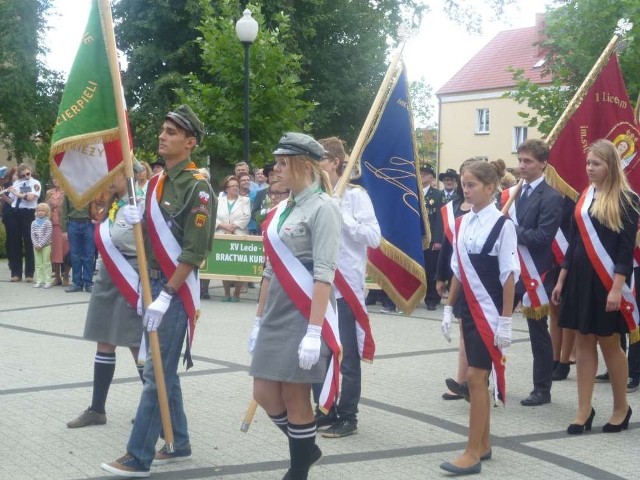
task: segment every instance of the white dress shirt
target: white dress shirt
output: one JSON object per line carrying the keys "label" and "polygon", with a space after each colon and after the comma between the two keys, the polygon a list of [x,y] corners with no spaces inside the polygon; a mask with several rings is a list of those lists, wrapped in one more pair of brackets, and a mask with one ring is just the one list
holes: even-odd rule
{"label": "white dress shirt", "polygon": [[[494,225],[501,215],[501,214],[493,202],[477,212],[473,209],[467,214],[463,216],[460,231],[465,234],[463,239],[455,238],[454,245],[454,253],[451,258],[451,267],[455,277],[461,279],[457,251],[457,243],[461,241],[469,254],[480,254]],[[520,272],[520,265],[517,250],[517,236],[513,222],[507,220],[504,225],[495,243],[489,253],[490,256],[498,256],[500,276],[500,281],[503,286],[510,273],[514,273],[514,283],[518,280]]]}

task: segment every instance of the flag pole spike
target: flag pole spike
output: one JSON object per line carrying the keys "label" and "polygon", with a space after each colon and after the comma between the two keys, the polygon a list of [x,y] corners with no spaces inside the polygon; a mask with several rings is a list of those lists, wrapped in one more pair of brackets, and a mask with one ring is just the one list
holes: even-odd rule
{"label": "flag pole spike", "polygon": [[360,157],[366,140],[377,117],[380,113],[383,104],[389,94],[389,86],[395,74],[398,64],[401,60],[404,42],[398,48],[394,54],[369,112],[361,129],[342,174],[334,190],[334,195],[342,196],[349,181],[350,175],[354,167],[355,163],[360,161]]}
{"label": "flag pole spike", "polygon": [[[118,122],[124,169],[128,182],[129,204],[136,206],[132,157],[129,142],[128,125],[125,112],[119,66],[118,62],[113,22],[109,0],[99,0],[99,10],[104,32],[107,49],[107,54],[114,92]],[[149,332],[149,339],[152,352],[152,358],[163,430],[167,450],[173,453],[174,445],[174,439],[170,416],[159,342],[157,332]],[[150,282],[141,224],[137,223],[133,226],[144,306],[147,307],[152,301]]]}

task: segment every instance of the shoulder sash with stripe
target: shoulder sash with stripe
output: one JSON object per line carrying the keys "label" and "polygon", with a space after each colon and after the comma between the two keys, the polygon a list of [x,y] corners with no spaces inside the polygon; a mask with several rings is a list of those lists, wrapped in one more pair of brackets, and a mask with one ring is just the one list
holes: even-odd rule
{"label": "shoulder sash with stripe", "polygon": [[[278,221],[287,203],[283,201],[267,217],[263,235],[265,252],[270,262],[273,271],[283,289],[297,308],[308,320],[310,316],[313,287],[314,280],[312,275],[300,261],[282,241],[279,236],[277,230]],[[322,330],[322,337],[332,351],[332,355],[319,399],[319,406],[322,411],[328,412],[339,394],[340,377],[339,364],[341,356],[337,312],[329,301],[325,314]]]}
{"label": "shoulder sash with stripe", "polygon": [[[579,233],[590,261],[606,290],[610,291],[613,285],[615,264],[598,236],[589,213],[590,206],[594,197],[595,189],[592,185],[586,189],[576,205],[575,218]],[[622,296],[620,306],[620,311],[627,324],[631,337],[638,336],[637,328],[639,321],[638,307],[635,297],[632,277],[631,287],[624,282],[622,286]]]}
{"label": "shoulder sash with stripe", "polygon": [[449,202],[441,207],[441,212],[443,219],[443,226],[445,235],[448,241],[453,245],[453,240],[456,220],[455,215],[453,208],[453,202]]}
{"label": "shoulder sash with stripe", "polygon": [[95,242],[103,263],[112,280],[129,305],[136,310],[139,296],[139,275],[119,250],[116,248],[111,239],[110,230],[110,222],[107,217],[95,230],[94,236]]}
{"label": "shoulder sash with stripe", "polygon": [[[146,201],[146,221],[150,241],[163,274],[168,279],[172,277],[178,265],[177,259],[182,252],[182,248],[171,231],[164,218],[159,205],[163,183],[167,173],[152,177],[149,183]],[[191,353],[196,324],[200,313],[200,286],[194,270],[190,274],[178,290],[178,294],[188,315],[187,344],[184,359],[188,370],[193,364]]]}
{"label": "shoulder sash with stripe", "polygon": [[[544,287],[544,279],[547,272],[538,272],[528,247],[518,244],[517,248],[521,269],[521,276],[525,290],[522,300],[522,310],[527,318],[536,319],[540,319],[548,314],[549,304],[549,300]],[[515,225],[518,225],[516,205],[517,201],[512,201],[508,214]],[[502,192],[502,204],[504,205],[517,189],[517,185]]]}
{"label": "shoulder sash with stripe", "polygon": [[368,362],[373,362],[375,351],[375,344],[371,330],[369,318],[368,314],[357,297],[355,293],[338,268],[335,273],[334,285],[340,292],[342,296],[354,315],[356,324],[356,334],[359,354],[362,360]]}
{"label": "shoulder sash with stripe", "polygon": [[[462,241],[456,243],[454,249],[458,259],[458,263],[461,276],[460,280],[462,285],[467,303],[477,330],[491,357],[495,374],[495,385],[500,398],[506,405],[506,386],[504,357],[502,352],[494,344],[494,333],[497,328],[500,315],[493,300],[475,269],[465,248]],[[466,226],[462,226],[464,215],[456,219],[456,238],[463,239]]]}

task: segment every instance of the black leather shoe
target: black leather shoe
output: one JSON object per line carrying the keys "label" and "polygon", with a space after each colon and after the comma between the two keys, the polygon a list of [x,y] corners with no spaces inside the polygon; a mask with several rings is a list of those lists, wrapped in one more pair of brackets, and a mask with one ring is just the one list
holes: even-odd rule
{"label": "black leather shoe", "polygon": [[455,394],[465,398],[466,401],[470,401],[470,394],[467,382],[458,383],[458,382],[451,378],[447,378],[445,381],[448,389]]}
{"label": "black leather shoe", "polygon": [[559,362],[553,371],[552,376],[552,381],[561,381],[567,378],[570,371],[570,363],[565,363]]}
{"label": "black leather shoe", "polygon": [[480,474],[482,466],[480,459],[477,463],[467,468],[459,467],[449,462],[445,462],[440,465],[440,468],[456,476],[468,475],[475,474]]}
{"label": "black leather shoe", "polygon": [[585,430],[590,431],[592,427],[592,423],[595,416],[595,411],[592,406],[590,415],[587,420],[584,424],[570,424],[566,432],[570,435],[575,435],[584,433]]}
{"label": "black leather shoe", "polygon": [[625,418],[621,424],[616,424],[606,423],[602,428],[602,432],[607,433],[618,433],[623,430],[627,430],[629,425],[630,418],[632,414],[632,410],[629,405]]}
{"label": "black leather shoe", "polygon": [[526,398],[520,401],[521,405],[526,406],[537,406],[549,403],[551,402],[551,394],[544,394],[540,392],[534,391]]}
{"label": "black leather shoe", "polygon": [[331,410],[328,415],[318,411],[315,415],[316,425],[317,429],[333,425],[338,419],[335,410]]}

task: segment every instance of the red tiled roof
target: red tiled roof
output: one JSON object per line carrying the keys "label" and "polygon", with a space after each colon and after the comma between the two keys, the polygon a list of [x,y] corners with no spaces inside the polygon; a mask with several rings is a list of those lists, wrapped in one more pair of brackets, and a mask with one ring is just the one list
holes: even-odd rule
{"label": "red tiled roof", "polygon": [[539,47],[533,44],[539,40],[536,29],[540,27],[530,27],[503,31],[499,33],[464,66],[442,87],[436,93],[437,95],[472,92],[508,88],[515,85],[512,75],[507,69],[511,67],[524,69],[524,77],[529,79],[536,83],[550,83],[550,77],[541,78],[542,68],[532,68],[544,56]]}

